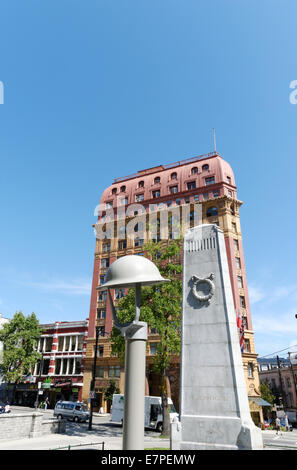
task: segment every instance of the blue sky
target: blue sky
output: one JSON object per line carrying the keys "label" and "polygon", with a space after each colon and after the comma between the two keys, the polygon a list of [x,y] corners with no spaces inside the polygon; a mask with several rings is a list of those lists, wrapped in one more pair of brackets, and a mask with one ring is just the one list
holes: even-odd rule
{"label": "blue sky", "polygon": [[94,210],[104,189],[114,178],[163,163],[168,163],[213,151],[211,132],[215,126],[218,152],[232,165],[236,177],[239,198],[245,202],[240,211],[257,353],[262,356],[297,344],[297,256],[295,246],[296,220],[296,176],[297,106],[290,103],[290,82],[297,79],[296,26],[297,3],[293,0],[241,0],[178,0],[96,0],[80,1],[74,0],[28,1],[4,0],[1,4],[0,27],[0,80],[4,86],[4,104],[0,106],[0,197],[1,219],[0,244],[0,312],[9,319],[19,308],[27,315],[34,310],[41,322],[88,318],[95,241],[92,226],[95,221]]}

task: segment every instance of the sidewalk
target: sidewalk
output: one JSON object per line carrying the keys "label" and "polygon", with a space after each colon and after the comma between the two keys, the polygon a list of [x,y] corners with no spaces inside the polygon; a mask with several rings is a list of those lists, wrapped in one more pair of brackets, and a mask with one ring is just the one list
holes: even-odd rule
{"label": "sidewalk", "polygon": [[[53,450],[58,448],[78,445],[82,444],[84,445],[76,449],[92,449],[101,450],[102,448],[101,442],[104,442],[104,450],[122,450],[122,436],[114,437],[90,434],[91,435],[75,436],[59,434],[52,434],[36,438],[5,441],[0,441],[0,450]],[[170,445],[169,440],[145,436],[144,441],[144,448],[156,448],[169,449]],[[92,443],[96,443],[99,445],[89,445]]]}

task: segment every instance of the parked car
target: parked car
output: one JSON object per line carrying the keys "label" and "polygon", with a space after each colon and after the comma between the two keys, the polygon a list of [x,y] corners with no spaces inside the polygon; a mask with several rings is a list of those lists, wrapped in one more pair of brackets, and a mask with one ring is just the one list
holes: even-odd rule
{"label": "parked car", "polygon": [[54,416],[59,419],[63,419],[63,418],[71,420],[75,422],[86,422],[89,418],[89,413],[85,404],[79,402],[63,401],[59,401],[56,405],[54,411]]}
{"label": "parked car", "polygon": [[11,412],[9,403],[4,404],[3,402],[0,402],[0,414],[6,413],[10,413]]}

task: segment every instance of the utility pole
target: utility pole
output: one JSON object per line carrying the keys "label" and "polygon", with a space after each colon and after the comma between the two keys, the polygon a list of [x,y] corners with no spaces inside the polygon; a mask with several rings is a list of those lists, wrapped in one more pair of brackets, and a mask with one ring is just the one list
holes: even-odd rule
{"label": "utility pole", "polygon": [[279,356],[276,356],[277,360],[279,376],[280,384],[280,388],[281,392],[282,404],[285,411],[286,406],[286,402],[284,394],[283,386],[282,383],[281,370],[280,366],[281,367]]}
{"label": "utility pole", "polygon": [[90,387],[90,412],[88,430],[92,430],[92,425],[93,409],[93,405],[95,390],[96,367],[97,354],[98,348],[98,342],[100,326],[96,326],[96,338],[95,349],[93,366],[93,370],[92,379]]}

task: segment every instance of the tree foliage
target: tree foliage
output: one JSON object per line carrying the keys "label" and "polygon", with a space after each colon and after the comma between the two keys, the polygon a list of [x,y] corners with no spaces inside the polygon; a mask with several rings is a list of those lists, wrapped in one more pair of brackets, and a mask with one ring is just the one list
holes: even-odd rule
{"label": "tree foliage", "polygon": [[[273,405],[276,400],[276,396],[274,395],[273,394],[270,388],[269,382],[267,380],[262,382],[261,381],[260,388],[261,397],[266,401],[272,405]],[[270,407],[269,409],[271,409]]]}
{"label": "tree foliage", "polygon": [[23,376],[28,374],[42,357],[36,347],[42,331],[39,326],[38,319],[34,313],[26,317],[25,317],[21,311],[15,313],[14,317],[7,323],[3,325],[3,327],[0,331],[0,340],[3,344],[3,358],[1,366],[1,370],[4,381],[8,383],[18,383],[22,381]]}

